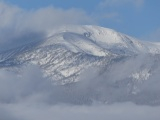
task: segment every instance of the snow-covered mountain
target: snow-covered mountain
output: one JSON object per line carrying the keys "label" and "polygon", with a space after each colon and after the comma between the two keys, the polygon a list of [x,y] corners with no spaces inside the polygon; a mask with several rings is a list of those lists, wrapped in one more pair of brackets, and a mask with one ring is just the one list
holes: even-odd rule
{"label": "snow-covered mountain", "polygon": [[35,42],[21,46],[21,47],[6,51],[0,54],[0,64],[1,68],[16,68],[20,66],[18,65],[25,64],[35,64],[41,66],[44,72],[46,77],[52,77],[59,81],[68,82],[77,81],[77,77],[80,73],[84,69],[94,65],[100,65],[104,66],[105,65],[113,59],[123,56],[131,56],[144,53],[159,54],[160,52],[160,44],[139,41],[136,39],[121,33],[115,31],[111,29],[88,25],[82,26],[67,26],[56,28],[52,31],[48,32],[46,37],[43,41]]}
{"label": "snow-covered mountain", "polygon": [[[96,97],[96,99],[100,99],[102,101],[107,102],[131,100],[132,101],[139,99],[147,92],[143,89],[142,85],[146,81],[157,80],[158,71],[160,70],[160,43],[155,43],[140,41],[127,35],[117,32],[111,29],[88,25],[80,26],[73,25],[75,26],[65,26],[48,31],[45,39],[36,42],[32,42],[16,48],[2,52],[0,54],[0,69],[4,69],[15,72],[20,73],[22,66],[30,64],[34,64],[40,66],[46,78],[50,78],[57,83],[64,84],[69,83],[73,83],[77,81],[81,81],[83,75],[89,74],[93,77],[88,77],[83,79],[98,79],[102,84],[96,83],[89,87],[94,91],[96,95],[91,94],[90,98]],[[158,105],[160,102],[160,97],[156,90],[155,95],[158,99],[158,101],[154,101],[150,97],[147,102],[151,104],[157,103]],[[102,97],[97,98],[96,94],[101,94]],[[138,100],[137,104],[143,102],[143,101]],[[104,90],[108,92],[104,93]],[[94,89],[96,86],[97,90]]]}

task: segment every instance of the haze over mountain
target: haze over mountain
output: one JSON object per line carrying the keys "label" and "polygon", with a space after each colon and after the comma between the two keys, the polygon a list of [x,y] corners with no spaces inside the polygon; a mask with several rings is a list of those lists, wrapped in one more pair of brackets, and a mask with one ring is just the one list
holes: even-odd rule
{"label": "haze over mountain", "polygon": [[79,104],[91,104],[95,101],[103,103],[113,103],[118,102],[131,101],[137,104],[156,105],[160,105],[160,95],[158,94],[160,90],[158,86],[160,85],[159,80],[160,60],[160,43],[154,43],[141,41],[124,34],[114,31],[114,30],[97,26],[85,25],[81,26],[75,25],[70,25],[66,26],[60,27],[47,32],[46,36],[41,38],[37,41],[31,42],[15,48],[4,51],[0,53],[0,70],[6,70],[15,73],[21,78],[24,77],[21,72],[29,65],[34,65],[38,66],[42,70],[43,76],[46,80],[52,81],[54,87],[60,86],[55,90],[58,93],[51,93],[59,97],[52,98],[52,103],[56,103],[58,102],[62,103]]}

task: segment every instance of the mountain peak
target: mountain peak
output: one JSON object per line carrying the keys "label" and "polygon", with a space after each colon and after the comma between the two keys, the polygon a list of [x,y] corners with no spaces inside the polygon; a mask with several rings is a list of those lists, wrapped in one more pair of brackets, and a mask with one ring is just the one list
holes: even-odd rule
{"label": "mountain peak", "polygon": [[46,38],[40,42],[27,44],[18,48],[17,48],[0,53],[0,64],[1,68],[13,68],[17,70],[18,66],[26,64],[35,64],[41,67],[47,77],[56,78],[56,80],[66,83],[70,82],[77,81],[78,77],[83,70],[91,66],[97,66],[101,65],[105,66],[111,59],[135,55],[143,53],[160,54],[160,44],[156,43],[152,43],[140,41],[127,35],[114,31],[114,30],[97,26],[85,25],[81,26],[75,25],[65,26],[54,29],[48,33]]}
{"label": "mountain peak", "polygon": [[[82,94],[73,94],[79,96],[75,100],[75,102],[79,103],[81,99],[83,103],[88,103],[88,100],[95,100],[100,101],[106,103],[110,103],[120,101],[126,101],[130,100],[136,103],[140,104],[144,101],[148,104],[160,104],[159,89],[148,92],[148,86],[151,84],[153,88],[157,86],[156,88],[159,88],[158,84],[159,80],[160,60],[160,43],[152,43],[140,41],[136,39],[126,35],[107,28],[104,28],[96,26],[84,25],[86,26],[65,26],[58,28],[56,28],[52,31],[48,32],[47,36],[44,40],[32,43],[10,50],[0,53],[0,69],[4,69],[10,71],[12,71],[18,74],[18,78],[23,78],[22,71],[29,65],[35,65],[41,68],[44,78],[48,78],[56,84],[65,85],[65,87],[71,88],[68,93],[72,92],[79,91],[80,86],[78,89],[71,89],[76,88],[78,84],[85,84],[86,87],[82,87]],[[75,96],[71,93],[71,100]],[[84,101],[80,98],[85,98]],[[68,99],[68,94],[65,94],[67,97]],[[77,84],[71,84],[69,83],[76,83]],[[145,92],[144,88],[147,88]],[[64,97],[62,97],[63,102]],[[41,86],[37,86],[41,88]],[[147,54],[140,54],[145,53]]]}
{"label": "mountain peak", "polygon": [[123,34],[111,29],[97,26],[87,25],[73,25],[69,26],[65,26],[57,28],[52,31],[51,30],[48,34],[48,40],[45,41],[43,45],[43,46],[48,45],[56,44],[60,44],[64,46],[70,50],[71,51],[76,53],[78,52],[82,52],[93,55],[98,56],[105,56],[111,54],[109,53],[116,54],[121,54],[126,55],[144,53],[160,53],[160,45],[158,44],[140,41],[134,38],[127,35]]}

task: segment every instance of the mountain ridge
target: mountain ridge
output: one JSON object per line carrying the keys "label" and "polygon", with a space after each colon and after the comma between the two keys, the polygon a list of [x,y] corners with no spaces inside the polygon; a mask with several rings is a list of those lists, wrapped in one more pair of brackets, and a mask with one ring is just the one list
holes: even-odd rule
{"label": "mountain ridge", "polygon": [[[89,25],[77,26],[76,25],[74,26],[61,27],[57,30],[56,31],[58,32],[52,32],[48,35],[55,33],[75,33],[80,36],[84,38],[83,39],[87,40],[90,39],[90,41],[94,42],[95,43],[102,48],[107,49],[111,49],[115,47],[116,47],[123,50],[123,48],[134,50],[136,52],[145,52],[143,53],[149,52],[153,53],[156,52],[153,48],[154,46],[157,50],[157,52],[158,54],[160,50],[159,48],[159,44],[157,43],[153,43],[149,42],[139,41],[138,39],[130,37],[130,36],[117,32],[114,30],[108,28],[104,28],[102,27]],[[64,40],[66,40],[65,38]],[[85,38],[86,36],[86,39]]]}
{"label": "mountain ridge", "polygon": [[64,26],[59,28],[55,28],[53,31],[49,31],[45,39],[41,41],[33,42],[18,48],[13,49],[6,52],[0,52],[0,64],[1,68],[8,69],[14,69],[21,65],[34,64],[40,66],[44,72],[44,76],[52,78],[65,83],[76,81],[78,80],[78,77],[86,68],[94,66],[104,66],[108,64],[108,62],[112,62],[114,59],[118,59],[122,57],[133,56],[140,54],[160,54],[160,44],[139,41],[136,39],[121,33],[114,31],[114,30],[97,26],[86,25],[80,26],[75,25],[71,26]]}
{"label": "mountain ridge", "polygon": [[[64,102],[64,97],[66,101],[72,104],[91,104],[95,101],[110,104],[110,103],[130,101],[139,104],[156,105],[160,105],[159,86],[160,55],[160,43],[155,43],[140,41],[136,39],[121,33],[117,32],[113,30],[100,27],[96,26],[70,26],[68,27],[55,28],[53,31],[49,31],[45,39],[38,41],[34,41],[28,44],[6,51],[0,53],[0,70],[5,70],[16,73],[19,78],[23,77],[21,74],[24,69],[31,65],[32,66],[37,65],[41,70],[44,78],[57,86],[52,86],[58,88],[60,95],[51,102]],[[62,96],[60,92],[64,92]]]}

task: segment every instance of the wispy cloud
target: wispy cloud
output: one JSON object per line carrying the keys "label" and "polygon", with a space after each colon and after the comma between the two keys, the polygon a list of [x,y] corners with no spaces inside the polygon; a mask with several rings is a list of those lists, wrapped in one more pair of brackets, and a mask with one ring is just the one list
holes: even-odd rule
{"label": "wispy cloud", "polygon": [[[109,82],[100,76],[99,77],[95,76],[98,75],[97,71],[92,69],[89,73],[82,74],[84,82],[73,86],[72,85],[68,87],[64,86],[60,86],[52,85],[50,80],[44,78],[41,73],[40,69],[36,66],[26,66],[21,72],[21,76],[17,76],[17,74],[3,70],[0,70],[0,119],[7,120],[51,120],[55,119],[58,120],[65,120],[63,119],[71,120],[86,120],[95,120],[99,119],[104,120],[109,119],[116,120],[120,119],[139,120],[149,120],[153,119],[155,120],[159,120],[160,116],[159,114],[160,108],[159,106],[155,107],[143,105],[137,105],[129,102],[121,103],[116,103],[108,105],[103,104],[98,102],[93,103],[89,105],[74,103],[74,100],[81,100],[78,102],[83,102],[83,99],[86,103],[89,99],[87,98],[95,92],[101,92],[104,96],[109,91],[104,91],[109,87],[113,86],[111,80]],[[144,89],[159,89],[159,83],[153,81],[148,83]],[[122,78],[128,73],[123,73],[127,67],[127,65],[118,77],[116,75],[112,76],[104,77],[107,78],[113,78],[115,79]],[[115,73],[122,68],[120,64],[112,67],[112,70],[116,70]],[[114,92],[110,91],[110,95],[114,95]],[[121,90],[119,94],[123,94]],[[149,84],[151,87],[147,88]],[[158,76],[155,77],[159,80]],[[99,95],[96,97],[101,98]],[[156,75],[159,75],[158,71]]]}
{"label": "wispy cloud", "polygon": [[[64,10],[60,8],[56,8],[52,6],[35,10],[25,10],[14,5],[7,4],[3,2],[0,2],[0,47],[1,49],[6,47],[9,46],[9,43],[12,44],[18,41],[18,45],[22,41],[24,42],[28,40],[22,40],[23,36],[23,35],[28,36],[33,33],[38,33],[42,34],[42,32],[47,32],[45,31],[50,30],[57,26],[69,24],[86,24],[92,22],[92,19],[82,10],[76,9],[72,9]],[[18,38],[21,38],[21,41],[20,39]]]}
{"label": "wispy cloud", "polygon": [[56,106],[50,105],[45,105],[39,104],[41,105],[31,104],[22,103],[20,104],[10,104],[5,106],[1,105],[5,110],[0,107],[0,112],[1,118],[5,118],[3,120],[51,120],[77,120],[98,120],[96,119],[105,120],[107,119],[112,120],[121,120],[125,119],[130,120],[151,120],[151,119],[155,120],[159,120],[160,116],[159,113],[160,107],[159,107],[139,106],[131,103],[115,104],[111,105],[102,105],[84,106],[80,106],[60,105],[54,105]]}

